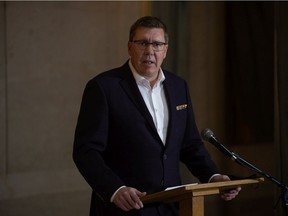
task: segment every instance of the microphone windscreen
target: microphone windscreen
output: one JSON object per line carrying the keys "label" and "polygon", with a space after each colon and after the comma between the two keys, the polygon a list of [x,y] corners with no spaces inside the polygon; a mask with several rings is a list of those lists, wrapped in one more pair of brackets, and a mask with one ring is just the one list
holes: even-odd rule
{"label": "microphone windscreen", "polygon": [[207,129],[202,130],[201,134],[202,138],[206,141],[209,141],[214,135],[214,134],[209,128],[205,128]]}

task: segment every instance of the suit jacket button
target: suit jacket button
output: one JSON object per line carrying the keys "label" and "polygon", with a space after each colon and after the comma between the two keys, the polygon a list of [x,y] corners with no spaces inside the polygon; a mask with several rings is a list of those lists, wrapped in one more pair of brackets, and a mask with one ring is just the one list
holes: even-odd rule
{"label": "suit jacket button", "polygon": [[165,154],[163,156],[164,161],[165,160],[169,157]]}

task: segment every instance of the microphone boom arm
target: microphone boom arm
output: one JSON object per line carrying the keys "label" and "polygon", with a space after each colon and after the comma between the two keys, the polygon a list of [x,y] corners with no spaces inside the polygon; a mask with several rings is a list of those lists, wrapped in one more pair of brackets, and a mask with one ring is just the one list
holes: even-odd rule
{"label": "microphone boom arm", "polygon": [[[230,153],[233,155],[232,161],[233,160],[236,162],[240,165],[253,171],[265,177],[276,184],[281,190],[282,191],[278,201],[277,204],[282,197],[283,202],[286,207],[286,212],[288,207],[288,186],[287,186],[278,180],[274,177],[263,171],[247,161],[238,155],[233,152]],[[286,213],[287,216],[287,211]]]}
{"label": "microphone boom arm", "polygon": [[284,184],[278,180],[274,177],[263,171],[254,165],[250,163],[229,149],[223,144],[217,140],[213,133],[210,129],[207,128],[203,130],[201,134],[202,134],[203,139],[211,143],[219,150],[234,161],[240,165],[253,171],[265,177],[276,184],[277,186],[281,188],[282,192],[282,193],[279,199],[282,198],[283,202],[286,207],[286,214],[287,216],[288,200],[288,186]]}

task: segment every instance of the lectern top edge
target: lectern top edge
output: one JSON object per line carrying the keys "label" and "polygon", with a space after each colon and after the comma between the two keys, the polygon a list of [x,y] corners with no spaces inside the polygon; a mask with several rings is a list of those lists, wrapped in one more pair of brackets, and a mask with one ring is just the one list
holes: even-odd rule
{"label": "lectern top edge", "polygon": [[228,181],[218,182],[208,183],[198,184],[187,186],[185,186],[173,189],[166,191],[162,191],[144,196],[141,199],[143,203],[160,202],[166,202],[170,200],[173,200],[178,197],[190,195],[193,196],[193,192],[195,194],[202,194],[197,192],[205,192],[206,195],[213,194],[215,194],[215,191],[228,188],[239,186],[241,186],[260,183],[264,181],[264,178],[257,178],[255,179],[248,179],[238,180]]}

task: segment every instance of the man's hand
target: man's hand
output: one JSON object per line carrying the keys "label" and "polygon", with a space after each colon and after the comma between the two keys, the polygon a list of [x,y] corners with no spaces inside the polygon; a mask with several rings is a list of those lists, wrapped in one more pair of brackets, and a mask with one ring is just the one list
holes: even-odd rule
{"label": "man's hand", "polygon": [[[241,187],[239,186],[237,187],[235,187],[235,188],[222,191],[221,191],[220,195],[221,193],[221,198],[227,201],[229,201],[233,199],[238,195],[241,190]],[[226,175],[217,175],[213,177],[210,182],[217,182],[226,181],[230,181],[230,178]]]}
{"label": "man's hand", "polygon": [[146,195],[146,192],[141,192],[134,188],[130,187],[123,187],[117,192],[113,200],[113,202],[116,206],[125,211],[128,211],[134,209],[139,209],[143,208],[143,204],[140,198]]}

